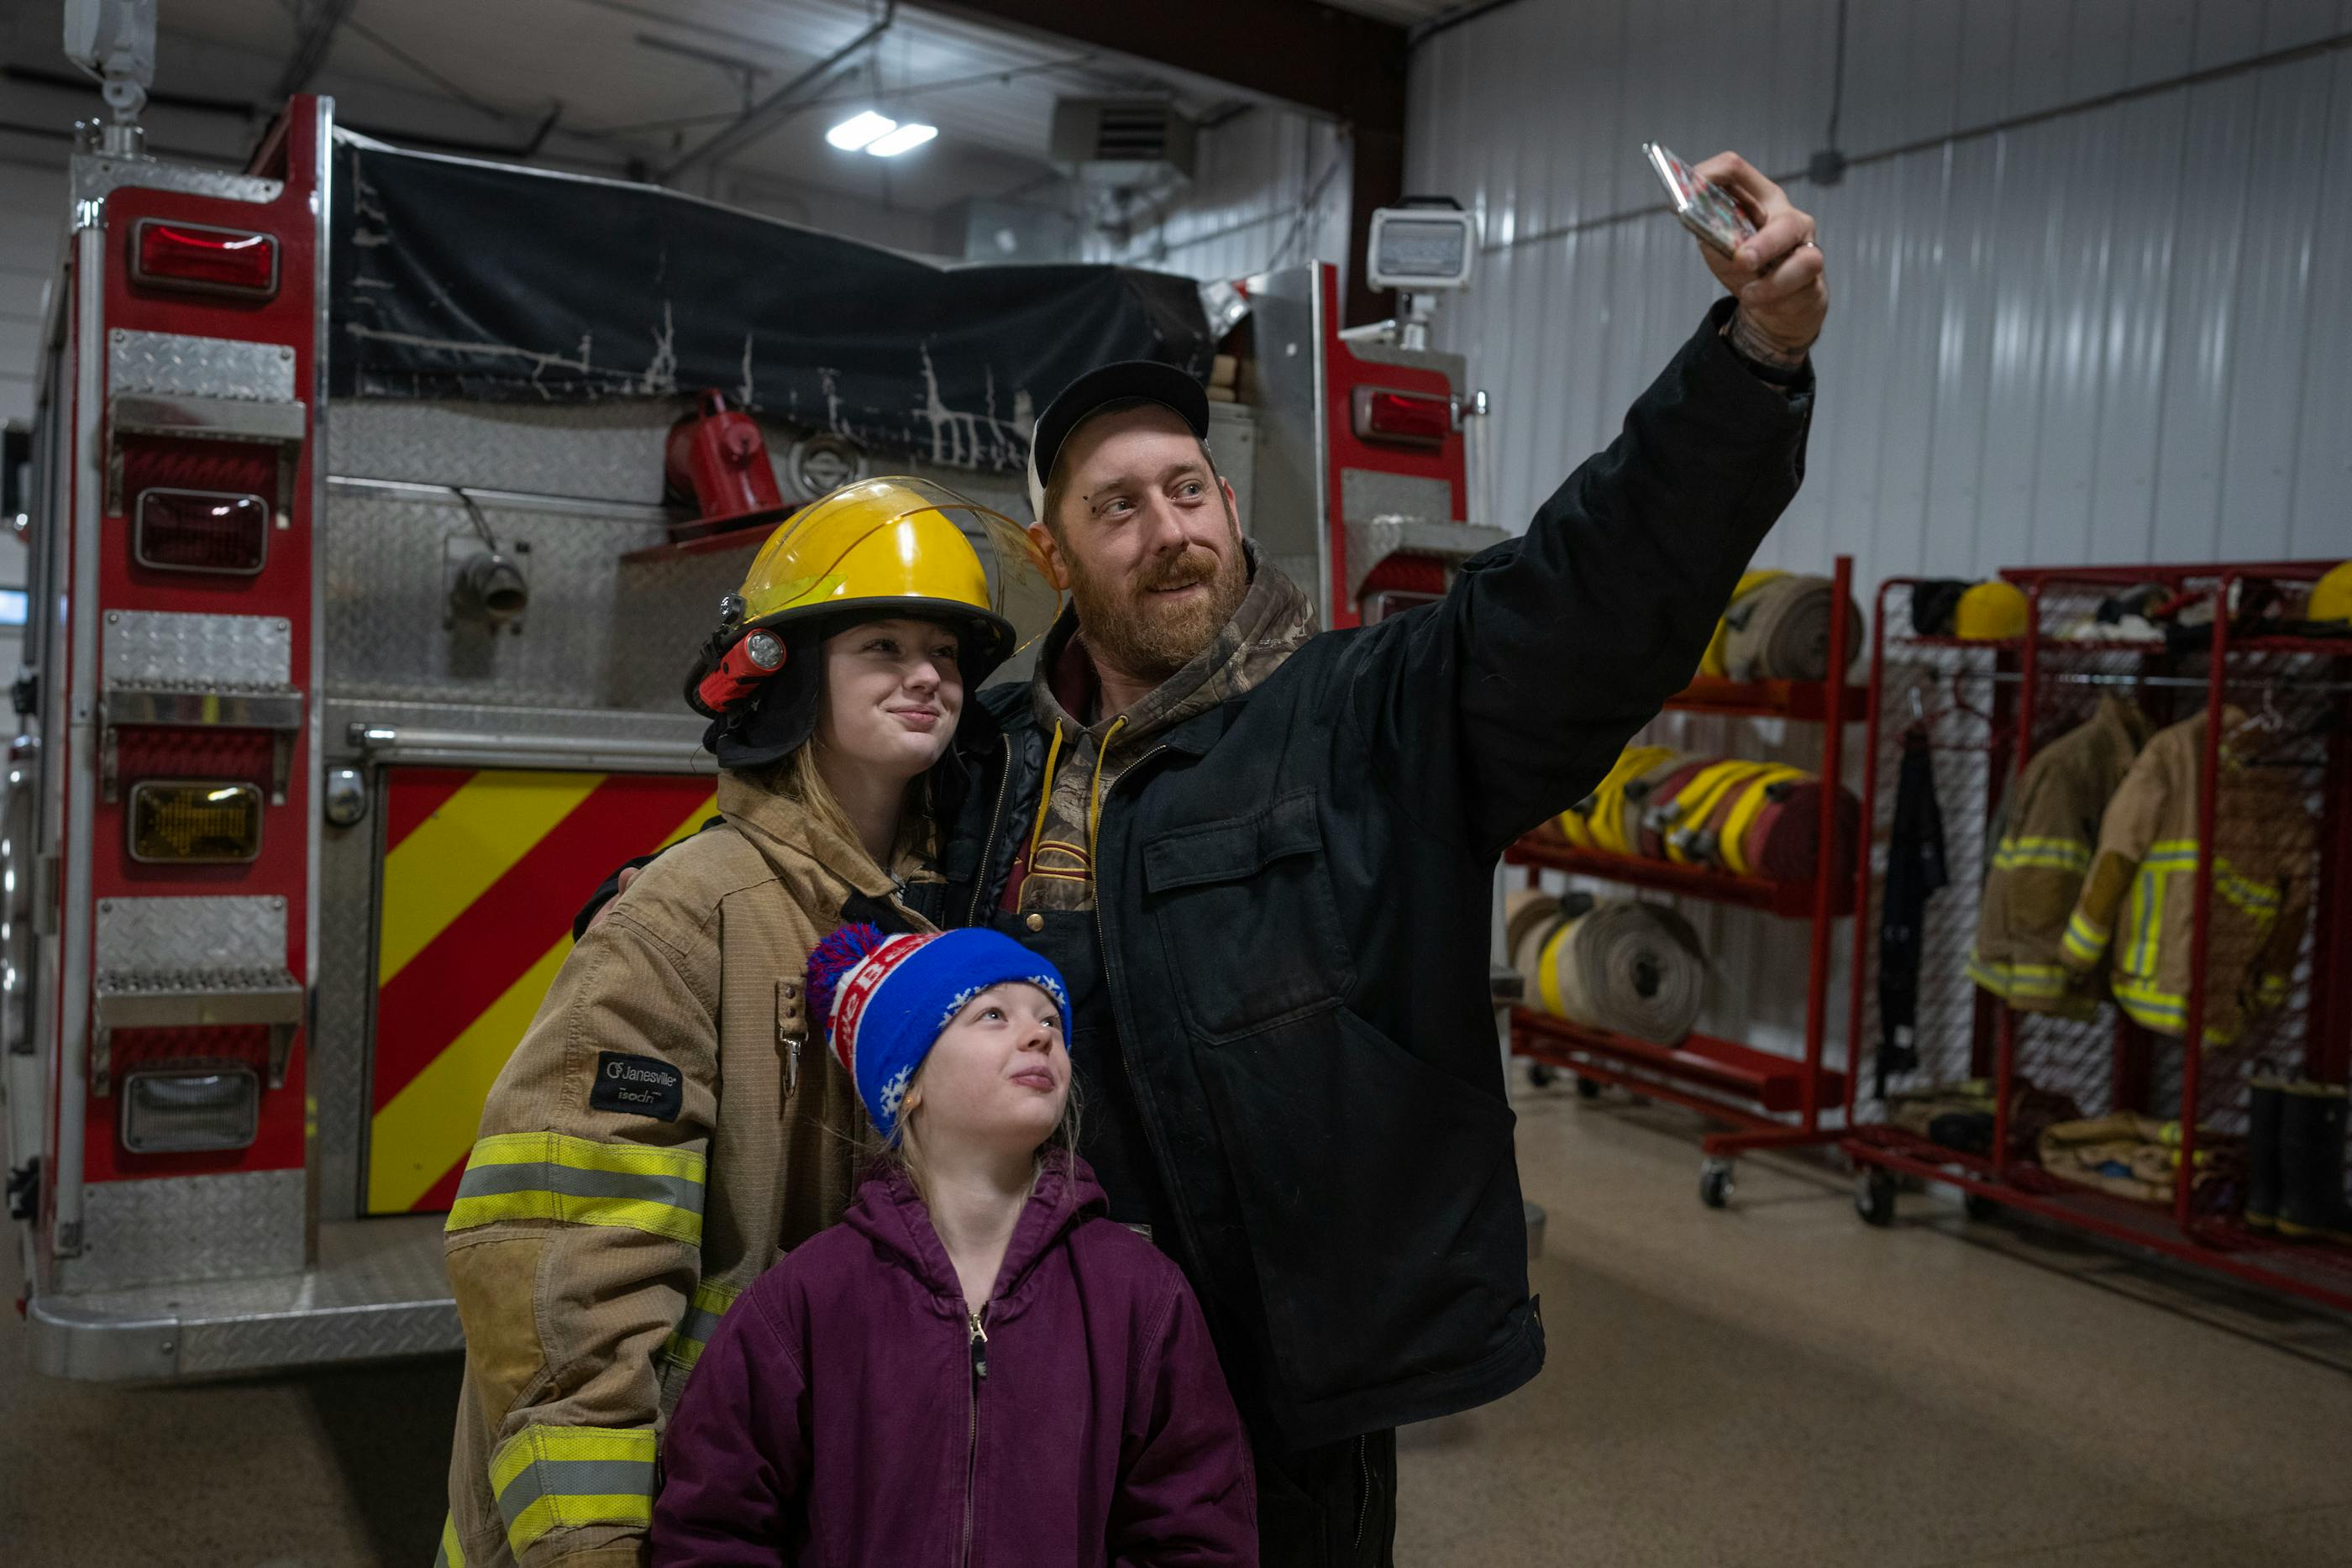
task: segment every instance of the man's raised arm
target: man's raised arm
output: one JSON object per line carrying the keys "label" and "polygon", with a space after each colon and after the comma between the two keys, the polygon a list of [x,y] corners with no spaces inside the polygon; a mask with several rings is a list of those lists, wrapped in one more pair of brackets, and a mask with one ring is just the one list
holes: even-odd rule
{"label": "man's raised arm", "polygon": [[1707,266],[1730,294],[1633,406],[1615,442],[1580,465],[1535,515],[1525,535],[1468,561],[1444,605],[1369,633],[1349,704],[1370,746],[1412,762],[1388,772],[1424,825],[1488,852],[1578,800],[1600,779],[1627,739],[1690,680],[1743,570],[1801,483],[1814,387],[1809,352],[1827,312],[1827,295],[1813,221],[1737,154],[1719,154],[1698,171],[1736,195],[1759,229],[1732,256],[1698,244]]}

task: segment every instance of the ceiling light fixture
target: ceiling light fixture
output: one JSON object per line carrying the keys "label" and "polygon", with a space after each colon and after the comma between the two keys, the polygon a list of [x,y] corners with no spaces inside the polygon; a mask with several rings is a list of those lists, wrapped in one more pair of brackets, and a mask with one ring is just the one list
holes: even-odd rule
{"label": "ceiling light fixture", "polygon": [[881,139],[901,131],[898,121],[868,109],[834,126],[826,134],[827,142],[839,149],[852,152],[868,148]]}
{"label": "ceiling light fixture", "polygon": [[864,146],[866,152],[879,157],[894,157],[929,141],[938,136],[936,126],[921,123],[901,124]]}

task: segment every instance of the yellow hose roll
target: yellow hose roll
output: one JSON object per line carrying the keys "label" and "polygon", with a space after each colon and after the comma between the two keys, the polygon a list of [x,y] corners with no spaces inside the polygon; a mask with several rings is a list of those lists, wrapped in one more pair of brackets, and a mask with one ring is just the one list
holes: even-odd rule
{"label": "yellow hose roll", "polygon": [[1769,799],[1769,792],[1774,784],[1811,777],[1802,769],[1791,767],[1779,767],[1769,769],[1748,783],[1716,835],[1716,857],[1727,871],[1739,875],[1748,875],[1751,870],[1745,852],[1744,836]]}
{"label": "yellow hose roll", "polygon": [[[1719,619],[1701,662],[1699,674],[1720,678],[1727,677],[1725,651],[1728,632],[1727,621]],[[1727,614],[1730,607],[1764,584],[1788,574],[1780,570],[1751,570],[1742,575],[1726,609]]]}
{"label": "yellow hose roll", "polygon": [[1676,797],[1671,827],[1664,839],[1668,860],[1677,863],[1693,863],[1696,858],[1676,841],[1680,832],[1700,829],[1723,797],[1742,781],[1768,770],[1771,765],[1738,759],[1727,759],[1702,769]]}
{"label": "yellow hose roll", "polygon": [[1524,933],[1517,954],[1532,993],[1546,1012],[1579,1024],[1659,1044],[1674,1044],[1688,1034],[1703,1005],[1706,971],[1697,936],[1687,922],[1668,907],[1629,901],[1596,903],[1585,913]]}

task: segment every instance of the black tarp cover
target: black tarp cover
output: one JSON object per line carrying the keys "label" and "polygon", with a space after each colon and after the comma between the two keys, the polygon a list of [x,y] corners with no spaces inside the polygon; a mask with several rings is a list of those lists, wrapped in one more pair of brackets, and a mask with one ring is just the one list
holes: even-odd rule
{"label": "black tarp cover", "polygon": [[342,134],[335,153],[331,390],[341,395],[552,402],[681,395],[712,388],[783,422],[835,432],[869,448],[945,464],[1007,471],[1023,465],[1034,413],[1077,374],[1109,360],[1150,357],[1206,375],[1212,348],[1193,281],[1131,268],[1073,265],[940,267],[894,252],[648,187],[418,153]]}

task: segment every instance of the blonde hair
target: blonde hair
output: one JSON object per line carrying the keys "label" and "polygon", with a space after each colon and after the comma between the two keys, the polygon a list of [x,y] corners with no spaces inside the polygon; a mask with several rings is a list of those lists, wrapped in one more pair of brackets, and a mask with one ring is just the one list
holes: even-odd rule
{"label": "blonde hair", "polygon": [[[813,737],[775,762],[752,769],[739,770],[739,776],[764,790],[802,806],[824,831],[855,845],[861,841],[859,835],[823,776],[815,759],[816,743]],[[903,804],[894,858],[912,853],[928,857],[935,852],[938,825],[934,820],[933,800],[928,772],[909,781]],[[879,869],[888,873],[896,868],[886,864]]]}

